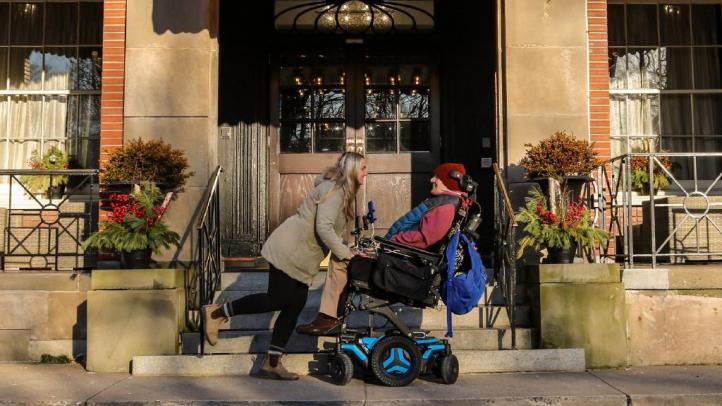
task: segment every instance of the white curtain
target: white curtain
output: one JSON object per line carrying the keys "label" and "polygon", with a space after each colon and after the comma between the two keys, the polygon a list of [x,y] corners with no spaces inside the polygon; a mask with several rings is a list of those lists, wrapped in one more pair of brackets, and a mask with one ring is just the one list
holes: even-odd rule
{"label": "white curtain", "polygon": [[[3,139],[2,168],[19,169],[29,168],[28,160],[35,149],[41,154],[50,147],[55,146],[65,150],[65,136],[72,136],[72,132],[68,133],[68,103],[74,96],[59,95],[55,96],[11,96],[8,110],[6,98],[3,105],[2,117],[7,117],[5,125],[9,125],[9,136],[6,140],[7,131],[0,132],[0,139]],[[16,82],[16,89],[36,89],[41,76],[38,72],[44,64],[46,73],[44,86],[46,90],[70,90],[77,81],[77,60],[72,49],[59,48],[49,50],[45,54],[35,51],[25,54],[25,65],[30,67],[30,72],[36,72]]]}
{"label": "white curtain", "polygon": [[9,115],[10,137],[8,156],[6,164],[6,168],[14,169],[29,168],[28,161],[32,151],[40,147],[42,119],[42,96],[18,96],[11,98]]}

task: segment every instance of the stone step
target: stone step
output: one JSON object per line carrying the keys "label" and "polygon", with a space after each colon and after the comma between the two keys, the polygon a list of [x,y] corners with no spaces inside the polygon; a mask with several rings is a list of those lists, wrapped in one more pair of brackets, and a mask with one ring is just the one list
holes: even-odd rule
{"label": "stone step", "polygon": [[[263,353],[267,351],[271,337],[271,330],[252,331],[234,330],[220,331],[219,341],[216,346],[205,345],[205,353],[210,354]],[[507,329],[455,329],[453,338],[448,338],[452,345],[453,350],[499,350],[511,348],[511,332]],[[308,353],[332,349],[336,341],[334,337],[319,337],[297,334],[293,334],[285,350],[289,353]],[[198,354],[200,333],[182,333],[182,354]],[[520,328],[517,332],[517,349],[532,349],[532,329]],[[429,333],[436,337],[443,337],[447,330],[434,330]]]}
{"label": "stone step", "polygon": [[[220,303],[231,302],[242,297],[253,294],[262,293],[266,293],[266,290],[249,291],[229,290],[223,291],[216,291],[214,295],[214,303]],[[313,307],[317,309],[320,305],[322,293],[322,289],[314,289],[309,291],[305,307]],[[495,306],[504,306],[504,301],[502,296],[499,300],[495,300],[491,297],[487,295],[480,298],[478,305],[482,306],[486,305]],[[526,304],[517,300],[517,306]],[[488,287],[489,291],[494,287]]]}
{"label": "stone step", "polygon": [[[223,273],[221,279],[221,286],[216,295],[216,300],[221,292],[239,292],[258,293],[267,291],[268,276],[268,272],[238,272],[236,273]],[[502,291],[501,286],[491,284],[486,287],[486,291],[479,303],[485,304],[502,305],[506,303]],[[324,285],[326,276],[326,272],[324,271],[317,274],[310,289],[312,293],[315,291],[321,291]],[[526,288],[522,285],[518,285],[516,291],[517,293],[516,304],[526,304]]]}
{"label": "stone step", "polygon": [[[480,306],[465,315],[452,315],[453,328],[506,328],[510,327],[508,315],[505,306]],[[436,308],[419,309],[406,306],[395,305],[391,307],[397,312],[400,319],[412,329],[420,328],[429,330],[438,329],[445,329],[447,324],[445,307]],[[220,326],[222,330],[266,330],[272,327],[278,312],[270,313],[239,315]],[[516,327],[527,327],[531,326],[529,306],[524,305],[516,306]],[[312,304],[307,303],[299,318],[298,324],[310,323],[316,316],[318,309],[318,303]],[[353,328],[368,326],[368,316],[366,312],[353,312],[349,320],[349,326]],[[374,328],[383,328],[391,326],[386,319],[376,314],[374,320]]]}
{"label": "stone step", "polygon": [[[516,350],[486,351],[466,350],[454,351],[460,362],[460,374],[501,372],[536,372],[569,371],[583,372],[585,368],[584,349],[542,349],[540,350]],[[200,357],[194,355],[142,356],[132,357],[132,374],[138,376],[227,376],[244,375],[257,372],[265,355],[259,354],[230,354],[228,355],[208,355]],[[289,354],[283,357],[283,365],[293,372],[305,375],[312,374],[327,374],[329,353],[309,353],[307,354]]]}

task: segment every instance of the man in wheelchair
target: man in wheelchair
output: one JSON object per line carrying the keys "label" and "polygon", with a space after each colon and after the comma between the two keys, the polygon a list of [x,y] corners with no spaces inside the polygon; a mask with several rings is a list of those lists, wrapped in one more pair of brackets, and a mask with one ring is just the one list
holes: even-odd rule
{"label": "man in wheelchair", "polygon": [[[384,239],[408,246],[433,251],[447,237],[463,198],[467,197],[460,184],[460,177],[466,174],[464,165],[455,163],[444,163],[436,168],[431,179],[431,196],[394,222]],[[339,333],[343,322],[339,317],[339,301],[348,283],[348,269],[350,261],[340,261],[332,257],[328,271],[318,314],[310,324],[298,326],[296,330],[300,334],[319,335],[334,335]],[[370,260],[359,258],[352,260],[356,266],[371,267]]]}

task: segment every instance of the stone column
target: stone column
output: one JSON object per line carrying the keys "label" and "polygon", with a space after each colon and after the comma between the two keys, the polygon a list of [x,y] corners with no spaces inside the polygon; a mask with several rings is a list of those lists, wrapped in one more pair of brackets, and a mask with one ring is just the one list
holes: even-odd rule
{"label": "stone column", "polygon": [[218,2],[214,0],[132,0],[127,5],[126,75],[124,115],[124,141],[140,137],[147,140],[161,139],[185,151],[195,175],[188,180],[184,190],[170,206],[165,216],[172,229],[187,237],[180,252],[167,252],[161,260],[178,259],[185,262],[191,258],[191,237],[199,203],[216,162],[218,45],[217,34]]}
{"label": "stone column", "polygon": [[185,313],[184,275],[182,270],[172,269],[116,269],[114,270],[93,270],[91,280],[91,289],[87,294],[87,370],[95,372],[129,372],[130,362],[134,356],[149,355],[177,355],[179,347],[179,334],[184,325]]}
{"label": "stone column", "polygon": [[[589,135],[587,1],[571,0],[505,0],[502,33],[504,40],[501,45],[505,56],[506,124],[507,147],[504,153],[508,165],[517,164],[524,154],[524,144],[537,142],[558,130],[567,130],[579,138],[588,139]],[[512,170],[512,180],[519,180],[522,175],[521,170]]]}
{"label": "stone column", "polygon": [[587,368],[603,368],[624,366],[628,364],[628,359],[624,286],[621,281],[621,273],[618,264],[580,264],[546,264],[538,265],[538,271],[531,274],[532,279],[538,278],[538,291],[531,294],[538,294],[537,316],[535,318],[539,328],[542,348],[584,348]]}

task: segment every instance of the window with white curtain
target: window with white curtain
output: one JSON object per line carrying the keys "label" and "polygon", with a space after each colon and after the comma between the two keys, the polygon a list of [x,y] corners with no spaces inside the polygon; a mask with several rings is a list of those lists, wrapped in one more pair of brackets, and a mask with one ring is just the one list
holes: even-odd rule
{"label": "window with white curtain", "polygon": [[[722,152],[722,0],[668,1],[610,1],[608,7],[610,111],[611,134],[613,141],[614,155],[647,148],[675,152]],[[674,168],[677,176],[688,179],[692,176],[689,160],[679,159]],[[718,161],[709,159],[699,175],[714,177],[722,171]]]}
{"label": "window with white curtain", "polygon": [[67,151],[74,168],[97,168],[99,153],[103,2],[99,0],[0,1],[0,169],[27,169],[30,155],[34,149],[42,153],[53,145]]}

